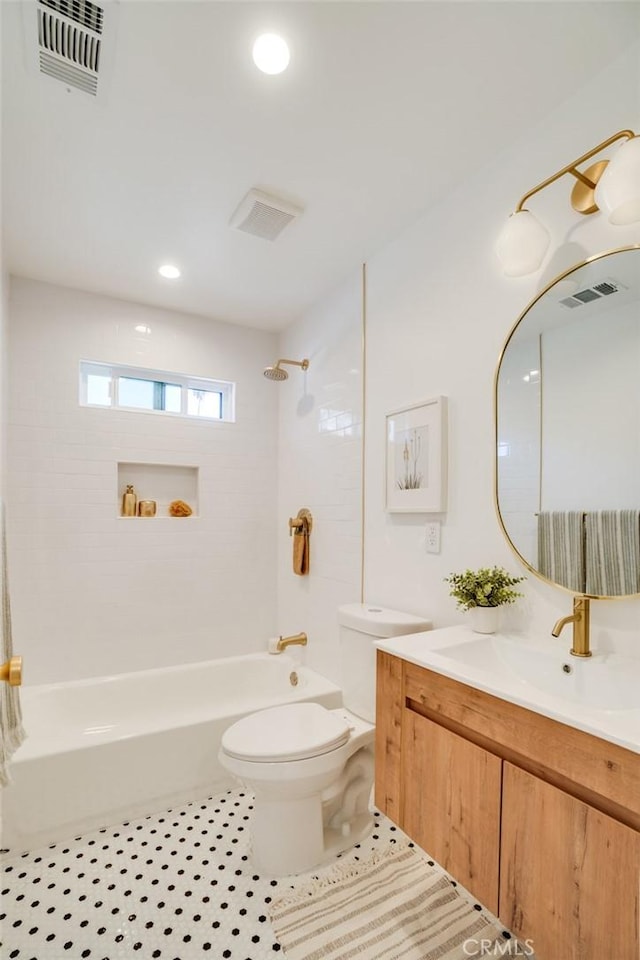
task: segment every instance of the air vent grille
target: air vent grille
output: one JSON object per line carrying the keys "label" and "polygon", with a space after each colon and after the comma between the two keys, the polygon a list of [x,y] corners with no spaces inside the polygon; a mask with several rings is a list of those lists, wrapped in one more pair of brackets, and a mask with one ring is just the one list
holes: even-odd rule
{"label": "air vent grille", "polygon": [[53,57],[46,53],[40,52],[40,69],[42,73],[94,96],[97,92],[97,76],[92,76],[86,72]]}
{"label": "air vent grille", "polygon": [[42,10],[38,10],[38,36],[40,47],[46,51],[59,57],[69,63],[97,74],[101,40],[78,27],[54,15]]}
{"label": "air vent grille", "polygon": [[63,84],[69,93],[75,90],[94,97],[103,92],[105,81],[105,62],[112,65],[115,34],[115,13],[118,5],[101,6],[89,0],[38,0],[22,4],[28,68]]}
{"label": "air vent grille", "polygon": [[302,213],[302,208],[290,202],[257,190],[251,190],[239,205],[230,221],[230,225],[236,229],[267,240],[275,240],[289,223]]}
{"label": "air vent grille", "polygon": [[618,291],[618,287],[614,284],[608,281],[603,282],[595,285],[593,289],[597,291],[600,295],[605,296],[609,295]]}
{"label": "air vent grille", "polygon": [[291,221],[293,216],[261,202],[255,201],[250,211],[243,221],[237,225],[237,229],[273,241]]}
{"label": "air vent grille", "polygon": [[608,279],[595,284],[591,287],[578,291],[570,296],[560,299],[559,303],[571,309],[578,307],[618,292],[620,289],[627,289],[626,286],[618,281]]}
{"label": "air vent grille", "polygon": [[102,34],[103,26],[103,9],[88,0],[40,0],[41,5],[55,11],[68,19],[89,29],[98,34]]}

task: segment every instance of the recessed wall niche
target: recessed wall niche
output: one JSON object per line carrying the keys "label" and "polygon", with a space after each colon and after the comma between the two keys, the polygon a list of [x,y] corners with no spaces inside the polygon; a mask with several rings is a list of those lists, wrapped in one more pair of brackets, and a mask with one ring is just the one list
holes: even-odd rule
{"label": "recessed wall niche", "polygon": [[180,500],[191,506],[192,516],[185,519],[191,519],[199,514],[198,495],[198,486],[199,468],[195,466],[170,464],[127,462],[118,462],[117,467],[117,515],[121,518],[123,497],[128,484],[133,486],[138,503],[142,500],[154,500],[157,505],[155,518],[139,518],[123,517],[123,519],[181,519],[169,515],[169,504],[173,501]]}

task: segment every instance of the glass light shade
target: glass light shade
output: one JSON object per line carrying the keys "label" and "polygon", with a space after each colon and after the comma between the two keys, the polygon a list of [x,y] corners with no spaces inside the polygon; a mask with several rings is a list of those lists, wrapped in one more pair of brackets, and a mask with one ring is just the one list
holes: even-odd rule
{"label": "glass light shade", "polygon": [[497,241],[497,254],[506,275],[515,277],[529,274],[539,270],[550,243],[550,234],[535,216],[525,209],[511,215]]}
{"label": "glass light shade", "polygon": [[288,45],[283,38],[276,34],[264,34],[255,41],[252,53],[255,64],[262,72],[273,75],[283,72],[289,64],[290,56]]}
{"label": "glass light shade", "polygon": [[636,136],[621,145],[610,160],[596,187],[595,200],[599,208],[608,216],[609,222],[615,225],[623,225],[633,223],[640,220],[640,136]]}

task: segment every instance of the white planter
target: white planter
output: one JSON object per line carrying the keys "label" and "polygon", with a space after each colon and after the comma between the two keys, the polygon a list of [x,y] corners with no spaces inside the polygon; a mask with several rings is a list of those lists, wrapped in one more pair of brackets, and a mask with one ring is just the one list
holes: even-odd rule
{"label": "white planter", "polygon": [[472,607],[468,611],[471,627],[474,632],[485,634],[491,634],[497,632],[499,619],[499,607]]}

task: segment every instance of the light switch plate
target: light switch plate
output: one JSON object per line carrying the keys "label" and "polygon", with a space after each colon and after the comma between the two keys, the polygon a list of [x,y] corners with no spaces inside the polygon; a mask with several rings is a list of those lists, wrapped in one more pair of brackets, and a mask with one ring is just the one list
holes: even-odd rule
{"label": "light switch plate", "polygon": [[440,521],[436,520],[426,522],[425,535],[425,543],[426,551],[430,553],[440,553],[441,527]]}

